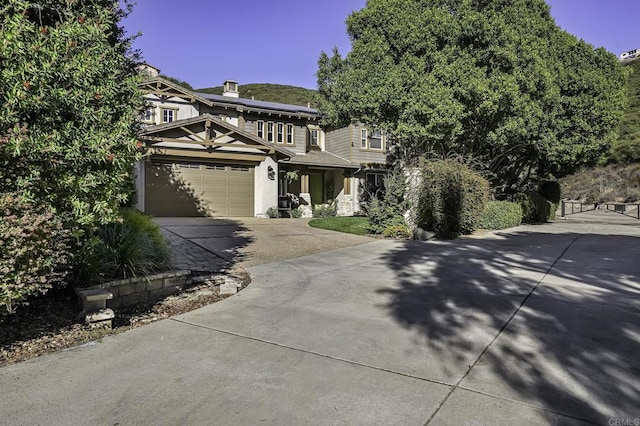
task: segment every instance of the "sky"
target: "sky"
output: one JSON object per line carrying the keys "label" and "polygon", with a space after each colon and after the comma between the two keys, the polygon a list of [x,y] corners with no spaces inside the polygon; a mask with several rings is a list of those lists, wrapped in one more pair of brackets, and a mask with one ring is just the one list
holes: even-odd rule
{"label": "sky", "polygon": [[[219,86],[226,80],[237,80],[240,84],[263,83],[285,84],[309,88],[316,88],[317,61],[321,52],[330,53],[335,45],[344,56],[351,49],[344,22],[349,14],[364,7],[367,0],[137,0],[133,13],[122,23],[129,34],[141,33],[134,43],[134,48],[140,49],[146,62],[160,69],[163,74],[186,81],[196,88]],[[558,26],[597,47],[603,47],[617,55],[625,51],[640,48],[640,26],[637,19],[640,14],[640,0],[546,0],[551,7],[551,13]]]}

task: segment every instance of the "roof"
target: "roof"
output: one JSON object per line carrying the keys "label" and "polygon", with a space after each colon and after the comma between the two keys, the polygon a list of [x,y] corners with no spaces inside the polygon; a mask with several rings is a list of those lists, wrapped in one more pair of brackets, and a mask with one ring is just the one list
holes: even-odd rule
{"label": "roof", "polygon": [[179,128],[193,124],[209,120],[217,125],[226,129],[231,132],[238,134],[258,144],[271,148],[287,157],[294,157],[295,153],[276,144],[264,140],[251,133],[247,132],[232,124],[228,123],[213,115],[207,113],[197,116],[191,118],[183,119],[146,127],[141,131],[141,136],[151,136],[155,133],[174,128]]}
{"label": "roof", "polygon": [[306,153],[307,155],[297,154],[289,159],[291,160],[285,160],[281,161],[281,164],[288,164],[312,166],[316,166],[340,168],[345,168],[358,169],[360,166],[329,152],[323,151],[315,151],[313,150]]}
{"label": "roof", "polygon": [[234,98],[200,92],[193,92],[196,96],[207,99],[214,102],[241,105],[250,108],[279,111],[300,114],[312,115],[314,116],[318,114],[317,110],[313,108],[302,106],[264,101],[242,98]]}

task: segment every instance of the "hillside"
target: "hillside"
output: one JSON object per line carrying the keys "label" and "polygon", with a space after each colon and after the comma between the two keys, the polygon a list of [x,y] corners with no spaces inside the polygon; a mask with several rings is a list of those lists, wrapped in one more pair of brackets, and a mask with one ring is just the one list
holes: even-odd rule
{"label": "hillside", "polygon": [[598,167],[587,169],[570,176],[560,179],[562,197],[566,199],[579,200],[586,202],[636,202],[640,201],[640,163],[634,163],[626,165],[611,164],[604,167]]}
{"label": "hillside", "polygon": [[[315,98],[317,91],[304,88],[285,85],[261,83],[259,84],[253,84],[239,85],[240,97],[259,100],[305,106],[310,103],[313,108],[317,105]],[[208,88],[196,89],[196,91],[201,92],[221,95],[223,90],[223,86],[217,86]]]}

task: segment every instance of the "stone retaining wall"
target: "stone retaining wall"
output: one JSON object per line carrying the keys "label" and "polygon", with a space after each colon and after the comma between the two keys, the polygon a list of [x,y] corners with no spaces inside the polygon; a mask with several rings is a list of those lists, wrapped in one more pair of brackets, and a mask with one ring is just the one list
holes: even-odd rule
{"label": "stone retaining wall", "polygon": [[180,291],[186,283],[191,271],[172,271],[174,272],[162,273],[144,277],[140,277],[108,282],[89,288],[101,288],[110,291],[113,295],[113,299],[107,301],[107,307],[113,309],[125,306],[133,305],[139,303],[149,303],[166,296]]}

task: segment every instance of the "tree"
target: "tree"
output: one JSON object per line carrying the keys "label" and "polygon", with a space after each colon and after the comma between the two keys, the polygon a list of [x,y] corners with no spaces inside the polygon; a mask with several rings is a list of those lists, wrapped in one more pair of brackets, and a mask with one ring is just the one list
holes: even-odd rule
{"label": "tree", "polygon": [[633,71],[626,86],[628,104],[620,128],[620,135],[618,140],[613,143],[611,156],[614,161],[620,163],[624,163],[640,161],[640,60],[635,60],[624,65]]}
{"label": "tree", "polygon": [[326,125],[341,125],[355,121],[386,130],[396,142],[394,155],[405,163],[416,162],[418,157],[443,158],[458,156],[488,172],[495,186],[505,191],[512,191],[527,185],[531,180],[551,174],[562,176],[583,165],[595,162],[607,152],[624,103],[621,91],[626,76],[614,56],[601,49],[595,49],[558,28],[550,16],[548,6],[541,0],[369,0],[366,7],[347,18],[347,29],[352,42],[352,51],[343,59],[335,49],[332,56],[322,53],[319,60],[318,87],[321,97],[320,110]]}
{"label": "tree", "polygon": [[130,10],[129,4],[123,10],[115,0],[53,0],[43,1],[5,0],[0,8],[0,146],[0,192],[19,193],[24,199],[49,203],[77,237],[86,238],[98,224],[114,221],[121,204],[129,198],[132,164],[141,157],[137,139],[138,117],[143,107],[142,96],[138,89],[137,55],[130,51],[131,39],[125,37],[119,22]]}

